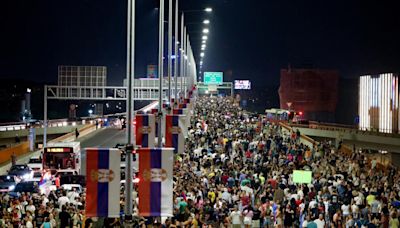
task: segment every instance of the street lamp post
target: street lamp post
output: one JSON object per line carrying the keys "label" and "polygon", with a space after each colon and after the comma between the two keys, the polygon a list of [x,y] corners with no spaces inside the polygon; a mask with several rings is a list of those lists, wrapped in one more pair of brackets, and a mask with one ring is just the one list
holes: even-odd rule
{"label": "street lamp post", "polygon": [[172,65],[172,1],[174,0],[169,0],[168,17],[168,100],[169,104],[171,100],[171,83]]}
{"label": "street lamp post", "polygon": [[182,84],[183,97],[186,98],[186,91],[184,86],[183,85],[186,84],[187,76],[187,66],[188,62],[187,55],[188,39],[187,27],[185,25],[184,32],[185,36],[184,37],[185,40],[184,45],[184,66],[183,70],[184,72],[183,84]]}
{"label": "street lamp post", "polygon": [[181,35],[180,44],[181,49],[180,62],[180,95],[182,95],[183,85],[184,67],[184,36],[185,38],[184,29],[184,13],[182,13],[181,18]]}
{"label": "street lamp post", "polygon": [[125,218],[128,222],[132,220],[133,204],[132,191],[133,193],[132,172],[132,151],[134,142],[133,138],[133,134],[134,106],[132,97],[133,93],[134,67],[134,51],[135,17],[135,0],[128,0],[127,19],[127,101],[126,105],[127,117],[127,132],[126,137],[127,137],[126,160],[126,167],[125,174],[126,178],[125,201]]}
{"label": "street lamp post", "polygon": [[164,0],[160,0],[159,21],[159,64],[158,62],[159,68],[158,72],[159,82],[159,87],[158,118],[158,147],[162,148],[162,119],[163,91],[163,59],[164,39]]}
{"label": "street lamp post", "polygon": [[178,19],[178,1],[180,0],[176,0],[175,9],[175,45],[174,56],[175,54],[174,65],[174,86],[175,84],[174,97],[176,103],[177,101],[177,89],[178,69]]}

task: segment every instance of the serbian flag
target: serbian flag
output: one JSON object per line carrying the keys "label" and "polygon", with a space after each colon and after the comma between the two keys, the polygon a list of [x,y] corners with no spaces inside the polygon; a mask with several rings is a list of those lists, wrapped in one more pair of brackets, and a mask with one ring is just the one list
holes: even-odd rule
{"label": "serbian flag", "polygon": [[185,116],[183,115],[166,115],[165,120],[165,135],[164,133],[165,141],[165,146],[167,147],[171,147],[175,149],[175,153],[179,154],[184,152],[184,132],[188,130],[186,129],[185,128]]}
{"label": "serbian flag", "polygon": [[181,103],[179,104],[178,105],[179,110],[180,109],[187,108],[187,104],[185,103]]}
{"label": "serbian flag", "polygon": [[142,216],[158,216],[173,217],[173,156],[174,158],[173,148],[141,148],[136,151],[139,155],[139,175],[140,183],[138,187],[139,203],[139,214]]}
{"label": "serbian flag", "polygon": [[112,148],[108,149],[92,148],[87,148],[86,151],[86,204],[85,212],[87,217],[112,217],[116,218],[120,216],[120,172],[121,154],[119,150]]}
{"label": "serbian flag", "polygon": [[136,145],[139,145],[143,147],[154,147],[155,141],[155,130],[156,126],[155,119],[155,115],[149,114],[140,114],[136,115],[136,127],[135,131],[136,135]]}
{"label": "serbian flag", "polygon": [[184,114],[184,110],[182,109],[173,109],[173,113],[171,114],[176,115],[183,115]]}
{"label": "serbian flag", "polygon": [[[158,137],[158,122],[156,117],[155,122],[155,137]],[[151,109],[151,114],[157,115],[156,114],[158,113],[158,109]]]}

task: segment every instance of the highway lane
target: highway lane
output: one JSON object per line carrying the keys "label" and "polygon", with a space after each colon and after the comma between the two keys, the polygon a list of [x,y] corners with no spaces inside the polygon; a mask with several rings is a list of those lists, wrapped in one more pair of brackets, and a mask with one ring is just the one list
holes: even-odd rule
{"label": "highway lane", "polygon": [[[81,157],[82,165],[82,172],[86,171],[84,165],[86,161],[86,155],[83,149],[88,147],[109,148],[113,148],[116,144],[120,143],[121,145],[126,143],[125,133],[126,135],[126,129],[123,130],[115,128],[102,128],[104,129],[99,129],[84,136],[78,138],[77,141],[81,142],[81,146],[82,152]],[[30,157],[40,155],[40,151],[37,151],[22,157],[17,160],[17,164],[23,164],[28,162]],[[8,164],[0,167],[0,175],[5,175],[12,164]]]}
{"label": "highway lane", "polygon": [[116,144],[126,144],[126,129],[123,130],[115,128],[104,128],[82,137],[77,139],[77,141],[81,142],[81,172],[84,176],[86,172],[86,153],[85,148],[91,148],[89,147],[100,148],[114,148]]}
{"label": "highway lane", "polygon": [[99,130],[78,139],[77,141],[81,142],[81,148],[93,147],[104,148],[111,148],[115,146],[117,144],[125,144],[126,142],[126,129],[123,130],[115,128],[106,128]]}

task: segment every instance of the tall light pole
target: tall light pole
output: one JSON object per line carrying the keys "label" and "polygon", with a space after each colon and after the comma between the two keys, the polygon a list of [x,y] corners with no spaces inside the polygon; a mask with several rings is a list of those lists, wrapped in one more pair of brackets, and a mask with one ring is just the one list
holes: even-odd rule
{"label": "tall light pole", "polygon": [[[184,52],[185,57],[184,59],[185,63],[184,61],[184,83],[187,84],[187,75],[188,59],[188,53],[187,49],[188,47],[189,35],[187,33],[187,29],[186,26],[184,30],[185,36],[185,43],[184,47],[185,45]],[[185,91],[186,85],[183,89],[184,93],[184,98],[186,98],[186,89]]]}
{"label": "tall light pole", "polygon": [[160,0],[159,25],[159,61],[158,65],[159,71],[158,69],[159,85],[159,93],[158,112],[158,147],[161,148],[162,146],[162,119],[163,91],[163,60],[164,38],[164,0]]}
{"label": "tall light pole", "polygon": [[168,0],[169,4],[168,13],[168,100],[169,104],[171,100],[171,83],[172,65],[172,1],[174,0]]}
{"label": "tall light pole", "polygon": [[175,57],[174,62],[174,82],[175,86],[174,95],[175,102],[177,102],[177,92],[178,86],[177,88],[178,70],[178,19],[179,21],[178,14],[178,1],[180,0],[176,0],[175,5],[175,32],[175,49],[174,53]]}
{"label": "tall light pole", "polygon": [[180,96],[182,96],[183,86],[184,67],[184,44],[185,40],[184,25],[184,13],[182,13],[181,18],[181,35],[180,44],[181,49],[180,62]]}
{"label": "tall light pole", "polygon": [[126,104],[127,118],[127,131],[126,138],[127,136],[126,159],[126,168],[125,172],[126,180],[126,187],[125,192],[126,196],[125,209],[125,215],[127,220],[131,220],[132,217],[133,207],[132,190],[133,192],[132,173],[132,153],[134,141],[133,136],[134,105],[132,96],[133,94],[134,68],[134,52],[135,18],[135,0],[128,0],[127,19],[127,100]]}

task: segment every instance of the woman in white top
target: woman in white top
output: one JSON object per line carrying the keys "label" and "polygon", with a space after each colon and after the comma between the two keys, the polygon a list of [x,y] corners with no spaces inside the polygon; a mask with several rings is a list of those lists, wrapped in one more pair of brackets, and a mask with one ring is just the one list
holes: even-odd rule
{"label": "woman in white top", "polygon": [[341,206],[342,214],[343,212],[343,216],[346,220],[346,217],[350,215],[350,205],[346,202]]}

